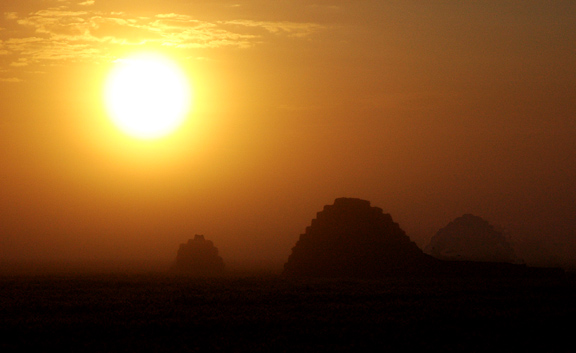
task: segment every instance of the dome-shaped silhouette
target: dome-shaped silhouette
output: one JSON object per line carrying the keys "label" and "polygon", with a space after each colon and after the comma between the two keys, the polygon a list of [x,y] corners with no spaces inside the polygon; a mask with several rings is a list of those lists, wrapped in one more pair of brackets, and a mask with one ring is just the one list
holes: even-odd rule
{"label": "dome-shaped silhouette", "polygon": [[437,261],[425,254],[409,238],[389,214],[384,214],[381,208],[371,206],[369,201],[352,198],[337,198],[333,205],[326,205],[298,240],[284,267],[285,274],[301,276],[330,277],[374,277],[397,274],[419,273],[425,269],[427,264]]}
{"label": "dome-shaped silhouette", "polygon": [[502,232],[498,231],[485,220],[477,216],[470,214],[465,214],[451,222],[445,227],[439,230],[432,238],[429,244],[425,249],[425,252],[439,259],[444,260],[479,261],[488,262],[517,262],[513,249]]}
{"label": "dome-shaped silhouette", "polygon": [[187,243],[180,245],[177,255],[176,261],[172,267],[172,272],[177,273],[193,275],[199,275],[203,276],[208,275],[218,275],[223,273],[224,269],[224,262],[218,253],[218,249],[214,246],[212,241],[205,239],[203,235],[195,235],[194,239],[190,239]]}

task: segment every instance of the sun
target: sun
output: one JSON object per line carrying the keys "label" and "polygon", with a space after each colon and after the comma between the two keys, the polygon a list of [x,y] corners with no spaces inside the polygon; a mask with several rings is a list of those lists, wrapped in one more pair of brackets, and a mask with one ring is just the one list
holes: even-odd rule
{"label": "sun", "polygon": [[184,121],[191,108],[192,100],[191,88],[186,75],[175,62],[162,55],[146,53],[147,54],[139,54],[117,60],[105,83],[104,94],[104,99],[107,112],[116,126],[127,134],[137,138],[146,139],[160,138],[169,134],[177,129]]}

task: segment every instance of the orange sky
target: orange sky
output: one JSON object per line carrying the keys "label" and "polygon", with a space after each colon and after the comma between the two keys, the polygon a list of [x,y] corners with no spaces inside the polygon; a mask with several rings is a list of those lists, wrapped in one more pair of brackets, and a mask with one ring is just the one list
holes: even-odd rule
{"label": "orange sky", "polygon": [[[501,1],[489,4],[454,1],[175,1],[107,1],[27,0],[0,4],[0,185],[0,259],[174,259],[178,245],[197,233],[213,240],[224,259],[271,259],[282,262],[317,211],[342,196],[363,198],[384,209],[422,248],[439,228],[464,213],[472,213],[508,230],[528,261],[551,258],[567,262],[576,251],[576,65],[576,4],[571,1]],[[115,59],[145,49],[169,55],[183,67],[195,89],[194,108],[185,125],[172,136],[157,141],[139,142],[116,130],[107,117],[102,104],[102,84]]]}

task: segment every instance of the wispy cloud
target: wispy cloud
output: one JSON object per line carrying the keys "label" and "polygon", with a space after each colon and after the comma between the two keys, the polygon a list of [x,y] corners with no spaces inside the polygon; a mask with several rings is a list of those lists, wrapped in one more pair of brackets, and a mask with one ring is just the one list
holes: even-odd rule
{"label": "wispy cloud", "polygon": [[272,34],[281,35],[286,35],[292,37],[306,37],[319,30],[324,27],[318,24],[308,23],[282,22],[252,21],[247,20],[234,20],[232,21],[220,22],[221,24],[228,25],[235,25],[239,28],[243,27],[250,28],[257,28],[262,29]]}
{"label": "wispy cloud", "polygon": [[23,81],[22,79],[14,77],[10,77],[6,78],[0,78],[0,82],[14,83],[18,83]]}
{"label": "wispy cloud", "polygon": [[[275,37],[298,38],[308,37],[323,27],[315,23],[271,22],[246,20],[220,21],[203,21],[187,14],[173,13],[164,13],[146,17],[129,15],[125,12],[104,12],[91,10],[96,1],[77,1],[74,6],[70,6],[70,1],[62,0],[62,5],[24,14],[13,12],[3,13],[10,30],[0,32],[0,55],[9,56],[12,60],[10,66],[15,67],[37,64],[42,65],[71,61],[94,61],[111,60],[110,54],[116,49],[127,46],[158,45],[181,49],[218,48],[226,47],[230,48],[245,49],[265,42]],[[9,32],[10,38],[1,38]]]}

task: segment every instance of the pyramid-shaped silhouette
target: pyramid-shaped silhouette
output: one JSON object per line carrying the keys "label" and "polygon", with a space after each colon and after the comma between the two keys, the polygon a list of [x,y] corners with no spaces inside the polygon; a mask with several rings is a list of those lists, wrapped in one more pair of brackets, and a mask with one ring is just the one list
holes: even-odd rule
{"label": "pyramid-shaped silhouette", "polygon": [[513,249],[503,233],[497,230],[488,222],[480,217],[470,214],[466,214],[457,218],[446,226],[438,231],[432,238],[425,250],[427,253],[439,259],[446,260],[502,262],[518,262]]}
{"label": "pyramid-shaped silhouette", "polygon": [[224,263],[212,241],[205,239],[203,235],[195,235],[194,239],[189,239],[187,243],[180,245],[177,255],[176,261],[172,267],[172,272],[191,275],[199,275],[203,276],[208,275],[220,275],[224,270]]}
{"label": "pyramid-shaped silhouette", "polygon": [[284,267],[285,274],[301,276],[326,277],[376,277],[390,275],[400,275],[422,273],[428,265],[437,262],[432,257],[423,253],[418,247],[392,219],[391,215],[383,213],[381,208],[371,206],[369,201],[353,198],[337,198],[333,205],[325,206],[298,240]]}

